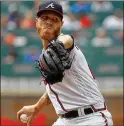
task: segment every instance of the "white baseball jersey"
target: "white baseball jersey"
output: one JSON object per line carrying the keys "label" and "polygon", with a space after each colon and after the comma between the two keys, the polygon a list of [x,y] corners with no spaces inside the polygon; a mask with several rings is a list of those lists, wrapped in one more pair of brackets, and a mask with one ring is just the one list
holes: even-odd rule
{"label": "white baseball jersey", "polygon": [[46,87],[46,89],[50,99],[52,102],[57,114],[63,114],[71,110],[78,109],[76,108],[82,107],[93,104],[100,103],[104,103],[104,99],[103,96],[102,96],[97,84],[96,81],[92,75],[87,62],[83,54],[79,48],[75,45],[74,46],[70,53],[70,57],[74,58],[70,69],[66,70],[65,70],[64,74],[65,74],[63,79],[62,81],[52,85],[47,84]]}

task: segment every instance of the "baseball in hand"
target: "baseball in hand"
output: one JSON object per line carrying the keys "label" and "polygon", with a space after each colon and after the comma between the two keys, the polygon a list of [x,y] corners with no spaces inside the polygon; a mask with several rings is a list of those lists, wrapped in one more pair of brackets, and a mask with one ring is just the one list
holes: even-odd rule
{"label": "baseball in hand", "polygon": [[26,114],[22,114],[20,117],[21,122],[26,123],[28,119],[28,116]]}

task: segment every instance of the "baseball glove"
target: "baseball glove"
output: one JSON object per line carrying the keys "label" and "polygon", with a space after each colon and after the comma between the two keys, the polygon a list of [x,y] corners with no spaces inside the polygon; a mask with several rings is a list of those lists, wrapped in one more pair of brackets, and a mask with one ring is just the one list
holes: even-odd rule
{"label": "baseball glove", "polygon": [[47,83],[52,84],[59,82],[61,82],[63,78],[64,74],[65,73],[63,73],[65,69],[63,65],[62,64],[61,60],[60,59],[56,53],[52,48],[48,47],[43,53],[43,54],[40,55],[40,58],[38,62],[37,60],[37,65],[36,69],[37,67],[40,71],[42,76],[45,80]]}
{"label": "baseball glove", "polygon": [[65,50],[64,45],[61,41],[55,40],[54,40],[50,42],[46,49],[43,53],[42,55],[41,53],[40,60],[38,62],[38,67],[41,73],[41,74],[47,83],[52,84],[59,82],[61,82],[64,76],[64,71],[65,69],[69,69],[71,66],[72,61],[69,56],[70,52],[66,49]]}
{"label": "baseball glove", "polygon": [[71,67],[72,59],[69,57],[70,53],[67,49],[65,49],[64,45],[61,41],[57,40],[53,40],[49,43],[48,48],[49,48],[53,49],[57,54],[61,61],[63,66],[64,66],[65,69],[69,69]]}

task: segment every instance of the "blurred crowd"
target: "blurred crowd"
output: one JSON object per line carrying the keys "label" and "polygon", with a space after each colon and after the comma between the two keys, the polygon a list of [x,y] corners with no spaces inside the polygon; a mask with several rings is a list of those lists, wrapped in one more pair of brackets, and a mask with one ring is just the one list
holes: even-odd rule
{"label": "blurred crowd", "polygon": [[[75,37],[75,41],[78,45],[82,47],[87,45],[90,43],[91,46],[96,47],[109,47],[115,45],[122,45],[123,43],[123,13],[121,3],[122,5],[121,1],[117,2],[103,1],[92,2],[80,1],[69,1],[64,0],[60,1],[60,3],[63,7],[64,13],[64,24],[62,30],[63,33],[70,33]],[[1,18],[1,36],[2,42],[1,40],[2,48],[3,52],[2,63],[7,64],[12,64],[18,60],[18,62],[20,58],[23,63],[31,63],[40,56],[41,48],[37,43],[40,42],[36,33],[35,22],[36,14],[38,6],[41,1],[37,0],[35,1],[16,1],[12,2],[8,1],[2,1]],[[21,34],[18,34],[20,30]],[[31,40],[35,42],[31,42],[31,41]]]}

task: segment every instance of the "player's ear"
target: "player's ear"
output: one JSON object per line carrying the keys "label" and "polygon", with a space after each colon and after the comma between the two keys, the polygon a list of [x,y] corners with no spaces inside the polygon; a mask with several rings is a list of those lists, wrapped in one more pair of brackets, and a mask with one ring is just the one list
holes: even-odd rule
{"label": "player's ear", "polygon": [[64,21],[62,20],[61,27],[64,23]]}
{"label": "player's ear", "polygon": [[38,25],[38,18],[36,18],[36,29]]}

